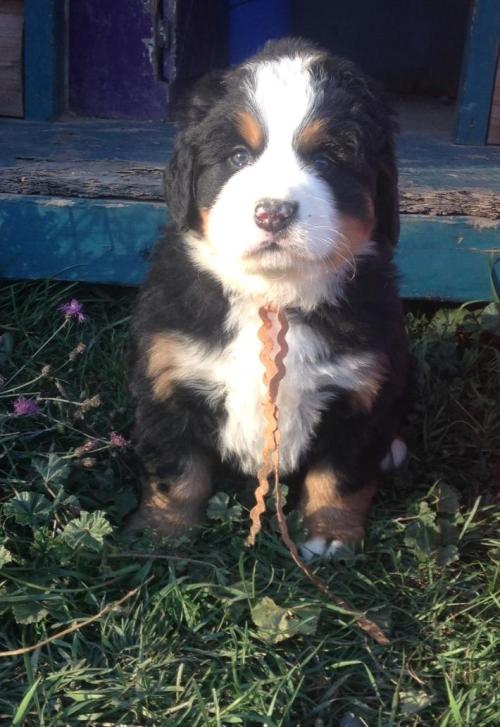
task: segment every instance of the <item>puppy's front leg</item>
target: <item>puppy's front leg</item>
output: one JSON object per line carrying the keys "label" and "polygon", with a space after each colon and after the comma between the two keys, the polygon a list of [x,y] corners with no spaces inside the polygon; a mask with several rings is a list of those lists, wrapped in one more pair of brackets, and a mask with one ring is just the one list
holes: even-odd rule
{"label": "puppy's front leg", "polygon": [[323,462],[310,469],[305,479],[299,508],[304,518],[304,523],[309,533],[309,539],[300,546],[303,559],[308,560],[317,555],[330,556],[344,544],[351,544],[359,541],[364,537],[366,517],[376,489],[375,483],[371,482],[360,488],[350,490],[341,485],[333,467],[329,462]]}
{"label": "puppy's front leg", "polygon": [[141,501],[139,508],[130,518],[126,529],[135,530],[150,528],[165,536],[179,536],[203,521],[207,503],[211,490],[209,462],[205,456],[196,452],[192,452],[174,465],[158,462],[146,464],[147,472],[143,479]]}

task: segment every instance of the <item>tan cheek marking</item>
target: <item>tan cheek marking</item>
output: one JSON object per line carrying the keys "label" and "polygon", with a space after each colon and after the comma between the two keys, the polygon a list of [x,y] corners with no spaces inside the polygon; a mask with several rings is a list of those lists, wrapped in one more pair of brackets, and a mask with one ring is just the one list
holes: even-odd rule
{"label": "tan cheek marking", "polygon": [[389,374],[389,362],[387,356],[383,354],[378,357],[370,374],[364,381],[362,386],[357,390],[353,392],[352,397],[354,401],[362,411],[369,413],[372,409],[376,399],[384,383],[387,379]]}
{"label": "tan cheek marking", "polygon": [[375,222],[373,211],[373,202],[367,197],[366,215],[363,219],[349,215],[339,214],[339,242],[343,243],[337,253],[334,253],[331,259],[335,267],[339,266],[349,258],[353,258],[361,254],[367,250],[371,241]]}
{"label": "tan cheek marking", "polygon": [[237,129],[242,139],[248,146],[252,150],[256,152],[262,151],[264,144],[264,131],[259,121],[248,111],[240,111],[237,115]]}
{"label": "tan cheek marking", "polygon": [[325,145],[329,140],[327,124],[325,119],[318,118],[314,120],[300,130],[297,141],[297,146],[299,153],[306,154],[318,149]]}
{"label": "tan cheek marking", "polygon": [[310,470],[305,479],[300,507],[303,514],[305,524],[309,531],[309,537],[321,536],[328,540],[334,539],[349,543],[359,541],[364,536],[366,516],[376,490],[376,483],[369,483],[361,489],[353,493],[345,494],[339,490],[337,478],[334,471],[328,464],[324,464]]}
{"label": "tan cheek marking", "polygon": [[371,239],[373,228],[373,220],[365,220],[343,214],[340,218],[340,228],[341,232],[347,239],[346,241],[354,255],[361,253],[365,248],[367,244]]}
{"label": "tan cheek marking", "polygon": [[200,220],[201,222],[201,232],[203,237],[207,237],[208,224],[209,222],[210,212],[209,208],[203,207],[199,209]]}

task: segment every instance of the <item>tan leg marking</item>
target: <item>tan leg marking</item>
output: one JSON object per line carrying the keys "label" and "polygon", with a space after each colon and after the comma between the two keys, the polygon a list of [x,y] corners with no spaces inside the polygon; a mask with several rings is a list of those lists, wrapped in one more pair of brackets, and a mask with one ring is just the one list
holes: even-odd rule
{"label": "tan leg marking", "polygon": [[190,528],[203,522],[206,504],[211,492],[210,479],[210,471],[207,460],[200,456],[194,456],[183,475],[176,479],[160,478],[150,475],[143,484],[142,498],[138,510],[131,516],[127,525],[127,530],[135,530],[150,528],[166,536],[177,536],[187,532]]}
{"label": "tan leg marking", "polygon": [[155,396],[161,400],[165,400],[172,396],[176,384],[198,384],[208,389],[216,389],[220,382],[214,374],[222,351],[212,349],[181,334],[161,333],[153,336],[148,352],[147,371]]}
{"label": "tan leg marking", "polygon": [[384,383],[387,379],[389,374],[389,362],[386,355],[382,354],[377,359],[370,376],[365,379],[361,388],[353,392],[352,397],[360,410],[370,414],[377,397]]}
{"label": "tan leg marking", "polygon": [[305,479],[300,505],[300,509],[304,517],[304,522],[309,532],[309,538],[321,537],[327,540],[338,540],[345,543],[353,543],[362,539],[365,531],[365,521],[371,502],[376,491],[375,483],[368,484],[363,488],[353,493],[345,494],[339,491],[337,479],[334,472],[329,465],[325,464],[311,469]]}
{"label": "tan leg marking", "polygon": [[147,372],[150,379],[155,396],[159,399],[164,400],[168,398],[173,394],[178,366],[177,362],[180,343],[177,336],[166,334],[157,334],[153,338],[148,354]]}

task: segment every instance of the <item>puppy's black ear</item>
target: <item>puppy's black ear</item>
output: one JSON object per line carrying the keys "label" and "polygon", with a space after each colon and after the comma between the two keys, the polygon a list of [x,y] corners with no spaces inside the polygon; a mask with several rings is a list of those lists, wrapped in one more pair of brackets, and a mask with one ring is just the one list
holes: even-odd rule
{"label": "puppy's black ear", "polygon": [[192,124],[201,122],[219,99],[223,96],[225,88],[225,81],[227,73],[219,70],[215,70],[206,74],[195,82],[188,94],[178,104],[175,115],[177,123],[180,128],[184,128]]}
{"label": "puppy's black ear", "polygon": [[391,248],[398,244],[400,228],[399,215],[398,169],[395,148],[395,136],[399,130],[399,125],[394,111],[387,102],[383,95],[379,94],[378,109],[380,114],[379,121],[379,128],[382,132],[379,142],[379,146],[375,196],[375,205],[376,225],[374,239],[382,245]]}
{"label": "puppy's black ear", "polygon": [[196,228],[198,221],[198,211],[195,203],[198,146],[203,143],[206,135],[203,129],[203,122],[211,109],[224,93],[223,81],[225,74],[221,72],[212,72],[198,81],[184,102],[180,104],[176,114],[179,131],[171,158],[166,168],[164,178],[164,188],[166,201],[172,220],[180,231]]}
{"label": "puppy's black ear", "polygon": [[378,169],[376,181],[375,202],[376,225],[374,235],[375,242],[392,247],[397,244],[399,237],[399,211],[398,178],[395,156],[391,142]]}
{"label": "puppy's black ear", "polygon": [[179,231],[186,231],[196,225],[196,210],[194,188],[195,147],[188,139],[188,133],[182,133],[177,138],[172,156],[165,170],[164,181],[165,198],[172,221]]}

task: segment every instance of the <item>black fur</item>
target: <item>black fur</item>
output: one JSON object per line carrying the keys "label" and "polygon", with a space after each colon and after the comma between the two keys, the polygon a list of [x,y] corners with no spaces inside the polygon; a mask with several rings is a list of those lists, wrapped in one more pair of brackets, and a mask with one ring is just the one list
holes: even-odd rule
{"label": "black fur", "polygon": [[[299,309],[286,310],[289,317],[303,319],[326,339],[333,355],[371,351],[388,356],[389,374],[370,414],[361,410],[351,396],[341,390],[326,411],[296,475],[306,470],[309,465],[325,457],[331,461],[345,490],[354,490],[378,474],[379,464],[397,431],[404,407],[407,373],[407,351],[391,251],[398,238],[397,174],[393,148],[394,121],[375,85],[363,76],[350,61],[332,58],[307,42],[286,40],[269,44],[255,60],[272,59],[295,51],[320,54],[313,72],[325,90],[325,101],[315,112],[328,119],[331,138],[328,151],[335,163],[327,178],[340,211],[362,216],[367,192],[373,200],[376,217],[374,237],[380,248],[377,256],[362,258],[339,303],[333,306],[324,303],[308,314]],[[158,332],[181,332],[213,348],[226,345],[230,338],[224,326],[230,303],[222,287],[209,273],[196,268],[187,253],[182,235],[188,230],[200,230],[200,207],[209,206],[232,171],[227,162],[227,151],[238,141],[232,122],[234,110],[246,104],[242,82],[249,70],[241,67],[232,72],[213,75],[197,87],[181,114],[177,142],[165,176],[166,198],[173,224],[159,245],[147,280],[140,293],[134,316],[131,388],[136,402],[135,448],[144,463],[154,462],[158,476],[166,480],[178,475],[193,449],[199,450],[215,461],[219,460],[218,434],[226,416],[222,401],[210,402],[201,392],[179,386],[167,401],[156,401],[146,370],[151,337]]]}
{"label": "black fur", "polygon": [[[193,448],[200,450],[216,461],[218,457],[217,435],[225,419],[224,407],[211,405],[198,393],[180,386],[167,402],[157,402],[145,371],[148,343],[154,333],[176,331],[187,334],[215,348],[229,343],[229,336],[224,331],[224,321],[230,306],[221,287],[208,275],[197,271],[183,249],[182,241],[171,227],[157,249],[149,276],[142,290],[135,310],[133,330],[134,335],[132,392],[136,401],[135,448],[141,460],[156,462],[162,477],[165,470],[179,471],[179,464]],[[335,307],[324,304],[311,313],[288,310],[289,319],[301,318],[328,340],[333,355],[370,351],[388,354],[390,368],[387,379],[372,412],[365,414],[347,393],[340,390],[323,418],[307,456],[301,464],[301,470],[326,455],[333,461],[342,483],[347,489],[356,489],[378,473],[378,466],[399,426],[406,404],[407,359],[406,344],[393,266],[380,258],[367,258],[359,265],[356,277],[349,283],[344,300]]]}

